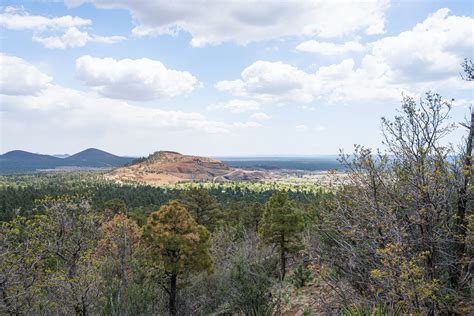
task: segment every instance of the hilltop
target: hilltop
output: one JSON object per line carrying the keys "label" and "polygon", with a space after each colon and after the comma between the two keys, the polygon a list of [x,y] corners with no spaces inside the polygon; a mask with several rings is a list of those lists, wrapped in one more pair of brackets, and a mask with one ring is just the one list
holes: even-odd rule
{"label": "hilltop", "polygon": [[73,168],[77,167],[82,168],[113,168],[121,166],[131,162],[134,158],[123,157],[117,156],[101,150],[93,148],[90,148],[65,158],[61,158],[50,155],[46,155],[19,150],[10,151],[0,156],[0,173],[14,173],[31,172],[62,168]]}
{"label": "hilltop", "polygon": [[75,163],[79,166],[85,165],[95,167],[115,167],[127,164],[133,160],[132,158],[124,157],[117,156],[107,152],[94,148],[89,148],[85,150],[75,154],[63,159],[65,161],[69,163]]}
{"label": "hilltop", "polygon": [[259,179],[264,175],[260,172],[233,168],[218,160],[205,157],[186,155],[170,151],[157,151],[146,158],[137,160],[134,164],[111,171],[105,178],[119,182],[137,182],[151,184],[170,184],[186,182],[191,182],[210,181],[214,182],[237,181],[254,181]]}

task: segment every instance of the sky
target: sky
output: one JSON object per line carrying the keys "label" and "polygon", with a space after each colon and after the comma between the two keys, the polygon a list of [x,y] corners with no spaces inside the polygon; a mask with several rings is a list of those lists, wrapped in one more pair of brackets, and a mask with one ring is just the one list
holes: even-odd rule
{"label": "sky", "polygon": [[[404,95],[419,99],[428,91],[440,93],[445,99],[454,99],[450,117],[453,122],[462,122],[467,115],[474,96],[473,83],[462,81],[460,76],[462,60],[474,57],[474,8],[471,0],[430,1],[348,0],[280,1],[270,0],[198,0],[194,1],[144,0],[115,0],[15,1],[1,0],[0,8],[0,153],[18,149],[49,154],[75,153],[91,146],[120,155],[143,156],[158,150],[171,150],[189,154],[213,156],[304,155],[337,154],[340,149],[351,153],[354,143],[374,148],[380,147],[382,139],[380,118],[396,116]],[[458,129],[447,137],[447,142],[458,143],[465,131]]]}

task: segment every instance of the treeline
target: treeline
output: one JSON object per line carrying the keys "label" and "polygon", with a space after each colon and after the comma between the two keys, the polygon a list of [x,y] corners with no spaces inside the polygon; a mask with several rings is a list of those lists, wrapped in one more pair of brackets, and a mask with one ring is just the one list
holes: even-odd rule
{"label": "treeline", "polygon": [[[240,209],[247,204],[255,202],[264,203],[278,189],[257,184],[214,184],[207,186],[198,184],[164,187],[155,187],[147,185],[122,185],[102,180],[100,173],[88,172],[78,172],[72,173],[42,174],[0,177],[0,221],[10,221],[16,214],[25,215],[33,210],[36,206],[36,202],[46,197],[58,197],[66,195],[80,195],[87,198],[95,209],[100,210],[104,208],[106,202],[115,199],[122,199],[130,213],[141,213],[145,216],[170,200],[179,199],[183,192],[196,188],[203,188],[221,204],[222,208],[228,209]],[[302,202],[310,200],[315,195],[323,195],[327,191],[320,188],[309,191],[301,190],[290,190],[291,198]]]}

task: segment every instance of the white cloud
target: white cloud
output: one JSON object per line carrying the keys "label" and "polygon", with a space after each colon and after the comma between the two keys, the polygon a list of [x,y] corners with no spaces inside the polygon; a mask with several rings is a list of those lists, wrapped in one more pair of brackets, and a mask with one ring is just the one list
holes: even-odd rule
{"label": "white cloud", "polygon": [[81,57],[76,60],[76,73],[77,77],[88,85],[94,87],[100,94],[111,98],[137,100],[142,101],[163,98],[168,98],[177,96],[191,92],[199,83],[196,77],[186,71],[179,71],[166,68],[161,62],[147,58],[137,59],[126,59],[118,60],[111,58],[97,58],[86,55]]}
{"label": "white cloud", "polygon": [[[449,16],[447,9],[440,9],[409,31],[403,32],[396,36],[386,37],[367,45],[368,52],[357,66],[353,58],[345,59],[339,63],[320,67],[313,73],[306,72],[294,66],[280,62],[257,61],[243,70],[241,74],[241,79],[221,81],[214,86],[219,90],[227,92],[231,95],[259,100],[263,102],[284,103],[308,103],[320,98],[323,98],[330,102],[352,102],[391,101],[399,100],[403,92],[415,96],[427,90],[440,90],[449,88],[458,90],[472,89],[474,83],[460,82],[459,77],[460,64],[464,57],[471,55],[474,44],[472,33],[474,19],[469,17]],[[325,49],[336,51],[343,48],[325,43],[316,49],[321,52]]]}
{"label": "white cloud", "polygon": [[259,121],[268,120],[272,118],[273,117],[267,114],[262,112],[257,112],[259,113],[255,113],[252,115],[251,116],[252,119],[259,120]]}
{"label": "white cloud", "polygon": [[243,70],[241,79],[229,81],[221,81],[214,85],[218,90],[230,93],[231,95],[253,99],[266,103],[275,103],[279,104],[292,103],[309,103],[320,98],[325,98],[329,103],[343,102],[399,100],[403,91],[410,94],[414,91],[411,86],[389,82],[385,68],[379,68],[370,64],[371,59],[364,59],[360,68],[356,68],[354,59],[345,59],[341,63],[321,67],[314,73],[308,73],[293,66],[279,62],[258,61]]}
{"label": "white cloud", "polygon": [[126,40],[126,37],[122,36],[105,36],[93,35],[89,37],[89,41],[97,43],[106,44],[112,44],[120,42]]}
{"label": "white cloud", "polygon": [[42,37],[40,36],[33,36],[32,40],[41,44],[46,48],[55,49],[61,49],[70,48],[81,47],[85,46],[88,42],[93,42],[105,44],[111,44],[119,42],[125,40],[126,38],[122,36],[114,36],[108,37],[92,35],[92,36],[87,32],[81,31],[74,27],[67,30],[63,35],[59,36]]}
{"label": "white cloud", "polygon": [[207,108],[208,110],[221,109],[225,109],[230,111],[231,112],[236,113],[249,112],[259,110],[261,106],[260,103],[253,100],[246,100],[235,99],[225,102],[216,104],[208,106]]}
{"label": "white cloud", "polygon": [[336,55],[343,54],[351,52],[361,52],[365,50],[365,48],[362,44],[357,41],[353,41],[347,42],[341,44],[337,44],[329,42],[322,42],[314,40],[310,40],[302,43],[297,46],[296,50],[304,52],[316,53],[324,55]]}
{"label": "white cloud", "polygon": [[22,59],[17,57],[0,54],[0,93],[8,95],[35,95],[43,89],[47,88],[52,78],[43,73],[34,66]]}
{"label": "white cloud", "polygon": [[0,17],[0,26],[4,27],[11,30],[32,30],[38,32],[49,30],[68,29],[72,27],[78,27],[89,26],[93,23],[91,20],[78,17],[68,16],[49,18],[42,16],[29,15],[24,9],[15,7],[6,7]]}
{"label": "white cloud", "polygon": [[279,62],[257,61],[242,71],[241,80],[225,81],[218,82],[215,86],[218,90],[237,96],[256,99],[268,103],[309,103],[320,97],[324,97],[330,102],[336,102],[346,100],[358,101],[371,100],[398,100],[401,95],[402,88],[395,85],[391,85],[382,80],[383,73],[374,71],[368,72],[364,69],[355,69],[353,59],[347,59],[338,64],[321,67],[314,73],[308,73],[293,66]]}
{"label": "white cloud", "polygon": [[[146,1],[111,0],[91,0],[98,8],[124,8],[130,10],[133,17],[137,24],[133,31],[136,36],[156,36],[166,34],[176,35],[181,32],[189,32],[192,37],[191,45],[198,47],[232,41],[242,44],[291,36],[305,36],[336,37],[361,32],[371,35],[384,33],[385,18],[384,14],[388,6],[388,0],[341,0],[289,1],[269,0],[265,1],[253,0],[240,0],[228,1],[214,0],[202,2],[190,1],[170,1],[166,0]],[[82,1],[74,0],[66,0],[70,6],[78,6]],[[350,18],[346,15],[350,11]]]}
{"label": "white cloud", "polygon": [[321,95],[325,97],[330,103],[339,102],[360,102],[383,101],[396,101],[400,99],[402,93],[413,94],[414,88],[409,86],[388,82],[385,72],[385,69],[371,68],[367,66],[368,60],[364,59],[361,67],[356,69],[354,59],[344,59],[341,63],[328,66],[324,66],[319,68],[315,75],[320,88]]}
{"label": "white cloud", "polygon": [[371,53],[376,63],[387,65],[391,72],[390,76],[392,81],[428,81],[444,79],[451,76],[458,76],[459,68],[463,58],[472,56],[472,48],[474,44],[473,30],[474,26],[474,18],[466,16],[457,16],[449,15],[449,9],[444,8],[437,11],[415,26],[409,31],[403,32],[396,36],[384,38],[373,43]]}
{"label": "white cloud", "polygon": [[257,61],[243,70],[241,74],[242,79],[229,81],[220,81],[215,86],[218,90],[226,92],[236,96],[254,98],[266,102],[286,102],[291,101],[310,102],[315,98],[312,92],[312,88],[314,76],[311,75],[290,65],[280,62]]}
{"label": "white cloud", "polygon": [[88,41],[90,37],[88,33],[79,31],[77,28],[73,27],[67,30],[62,36],[53,36],[49,37],[33,36],[32,40],[43,45],[44,47],[49,48],[55,48],[64,49],[70,47],[72,48],[77,47],[81,47],[85,46]]}
{"label": "white cloud", "polygon": [[[118,133],[125,130],[129,133],[147,135],[156,135],[162,131],[175,131],[179,132],[192,131],[202,133],[231,133],[238,130],[257,128],[262,125],[253,121],[243,122],[224,122],[210,120],[198,112],[170,111],[155,108],[148,108],[132,105],[124,101],[102,97],[93,92],[84,92],[73,89],[66,88],[51,82],[51,78],[43,74],[33,66],[18,57],[0,55],[1,69],[5,69],[10,81],[15,82],[14,86],[8,85],[2,76],[0,99],[2,122],[8,122],[8,126],[14,128],[28,128],[32,126],[38,129],[38,133],[58,133],[58,131],[75,135],[82,135],[87,132],[99,135],[110,133]],[[38,126],[37,121],[43,122]]]}
{"label": "white cloud", "polygon": [[204,115],[195,112],[169,111],[153,108],[147,108],[131,105],[124,101],[110,99],[101,97],[91,92],[87,93],[51,84],[36,95],[20,96],[0,95],[0,100],[2,104],[2,110],[20,125],[27,126],[40,119],[43,126],[47,126],[49,130],[75,131],[82,134],[86,129],[101,134],[112,130],[117,132],[126,130],[133,134],[138,131],[150,135],[157,134],[160,130],[173,131],[195,131],[203,133],[228,133],[237,130],[260,127],[260,123],[250,122],[236,122],[230,123],[208,120]]}
{"label": "white cloud", "polygon": [[[34,32],[32,40],[43,45],[44,47],[54,49],[60,49],[82,47],[91,42],[105,44],[113,44],[125,40],[127,37],[119,36],[106,36],[92,35],[87,31],[80,30],[79,28],[92,26],[92,21],[78,17],[66,16],[50,18],[42,16],[29,15],[23,8],[7,7],[0,16],[0,26],[12,30],[30,30]],[[50,37],[44,34],[52,34]]]}

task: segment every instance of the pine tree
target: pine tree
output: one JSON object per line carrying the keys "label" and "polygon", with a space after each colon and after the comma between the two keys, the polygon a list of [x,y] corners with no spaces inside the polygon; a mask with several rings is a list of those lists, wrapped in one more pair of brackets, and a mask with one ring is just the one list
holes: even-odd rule
{"label": "pine tree", "polygon": [[281,280],[283,280],[285,276],[287,255],[293,253],[301,249],[302,245],[299,232],[300,233],[303,228],[303,218],[296,208],[294,202],[288,198],[288,193],[284,191],[280,191],[273,194],[266,204],[260,231],[261,236],[266,243],[275,245],[277,246],[280,258]]}
{"label": "pine tree", "polygon": [[220,206],[217,200],[206,190],[202,188],[191,188],[190,190],[183,193],[181,197],[183,203],[186,207],[189,212],[197,223],[204,226],[208,229],[212,231],[216,226],[220,216]]}
{"label": "pine tree", "polygon": [[108,220],[112,219],[115,215],[120,214],[125,214],[126,212],[126,206],[124,201],[120,199],[116,198],[115,198],[105,202],[104,207],[104,216],[106,220]]}
{"label": "pine tree", "polygon": [[263,204],[258,202],[255,202],[249,205],[245,204],[243,204],[247,207],[242,210],[242,207],[240,210],[242,219],[241,220],[244,226],[248,227],[249,228],[253,231],[258,232],[259,230],[264,210],[264,206]]}
{"label": "pine tree", "polygon": [[209,231],[203,226],[198,224],[191,216],[185,207],[177,201],[172,201],[162,206],[158,211],[153,213],[149,216],[147,224],[144,226],[143,235],[144,241],[149,247],[149,255],[153,258],[162,263],[163,269],[168,280],[168,285],[164,287],[169,296],[169,311],[170,315],[176,315],[176,297],[178,289],[178,282],[180,277],[187,273],[198,272],[206,270],[210,271],[213,265],[212,260],[208,252],[210,235]]}

